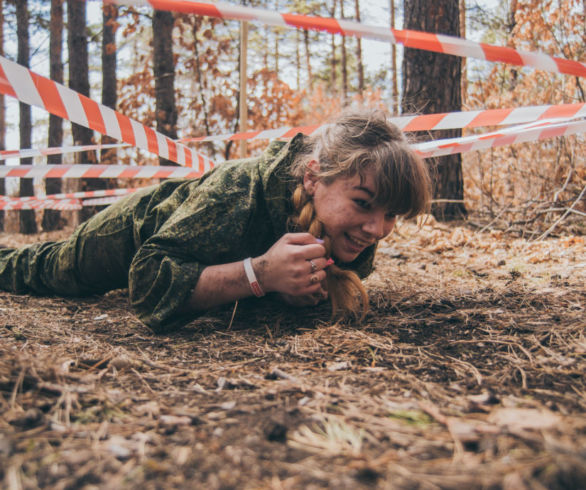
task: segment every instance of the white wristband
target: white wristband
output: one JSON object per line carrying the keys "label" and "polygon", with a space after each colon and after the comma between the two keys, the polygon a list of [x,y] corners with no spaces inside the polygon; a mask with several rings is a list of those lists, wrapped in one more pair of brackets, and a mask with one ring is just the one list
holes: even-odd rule
{"label": "white wristband", "polygon": [[255,296],[260,297],[264,296],[265,294],[260,285],[257,279],[254,271],[252,266],[251,257],[249,257],[243,260],[244,268],[251,289]]}

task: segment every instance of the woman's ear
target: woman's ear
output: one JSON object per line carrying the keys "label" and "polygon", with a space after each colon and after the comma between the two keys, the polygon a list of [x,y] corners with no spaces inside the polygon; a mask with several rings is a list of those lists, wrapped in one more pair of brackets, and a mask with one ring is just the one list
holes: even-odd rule
{"label": "woman's ear", "polygon": [[303,178],[303,183],[305,190],[309,195],[313,195],[315,191],[315,188],[319,180],[318,172],[320,168],[318,160],[313,159],[307,163],[305,171]]}

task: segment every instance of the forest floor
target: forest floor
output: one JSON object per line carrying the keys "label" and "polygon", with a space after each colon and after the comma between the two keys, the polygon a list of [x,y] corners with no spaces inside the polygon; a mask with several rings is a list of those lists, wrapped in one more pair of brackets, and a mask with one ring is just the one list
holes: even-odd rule
{"label": "forest floor", "polygon": [[[289,309],[269,300],[240,302],[232,319],[233,306],[215,310],[172,335],[155,336],[132,316],[125,290],[85,299],[41,298],[0,293],[0,479],[6,489],[139,488],[272,489],[441,488],[568,489],[586,488],[586,360],[585,311],[586,257],[584,237],[572,236],[531,242],[494,232],[479,232],[463,226],[443,226],[431,220],[420,229],[406,222],[378,250],[375,273],[367,280],[372,306],[363,324],[331,323],[327,306],[301,311]],[[54,234],[29,237],[2,233],[0,243],[10,245],[58,237]]]}

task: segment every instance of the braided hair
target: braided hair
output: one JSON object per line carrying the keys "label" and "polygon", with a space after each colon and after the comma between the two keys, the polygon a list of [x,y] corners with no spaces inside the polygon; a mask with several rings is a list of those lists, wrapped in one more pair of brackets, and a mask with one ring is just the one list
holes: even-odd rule
{"label": "braided hair", "polygon": [[[383,207],[391,214],[411,218],[427,210],[431,195],[429,173],[422,159],[413,151],[401,130],[387,120],[386,116],[382,111],[373,110],[345,114],[331,124],[309,137],[303,149],[292,164],[291,173],[300,183],[308,170],[309,161],[316,160],[320,168],[314,172],[325,185],[332,183],[336,178],[343,177],[363,176],[366,171],[373,171],[375,176],[375,191],[372,204]],[[354,272],[331,264],[326,270],[326,285],[332,308],[332,315],[336,317],[360,314],[363,318],[368,308],[368,295],[358,275]],[[305,190],[301,182],[293,191],[293,214],[289,220],[291,231],[304,231],[324,240],[327,259],[332,255],[332,245],[323,224],[316,215],[312,197]]]}

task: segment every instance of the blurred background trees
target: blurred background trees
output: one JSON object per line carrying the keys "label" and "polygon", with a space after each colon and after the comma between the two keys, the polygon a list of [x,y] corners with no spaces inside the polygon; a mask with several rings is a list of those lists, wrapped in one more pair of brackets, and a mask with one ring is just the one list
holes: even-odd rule
{"label": "blurred background trees", "polygon": [[[74,0],[28,1],[0,0],[3,48],[8,58],[28,63],[34,71],[67,85],[173,138],[232,133],[239,129],[239,22],[184,14],[155,12],[149,8],[118,7]],[[395,47],[377,53],[368,41],[303,30],[283,29],[250,22],[248,40],[247,101],[249,130],[322,123],[349,106],[367,105],[385,108],[393,113],[426,113],[584,101],[584,80],[515,66],[467,60],[449,56]],[[584,137],[580,135],[430,160],[437,177],[433,213],[442,220],[467,218],[472,224],[497,226],[520,233],[540,233],[577,199],[584,185]],[[586,41],[583,1],[577,0],[542,1],[536,0],[439,0],[433,3],[417,0],[362,2],[355,0],[294,0],[252,0],[246,4],[275,11],[359,20],[370,25],[389,25],[454,35],[470,33],[470,39],[584,61]],[[54,146],[111,140],[33,109],[30,142],[26,139],[26,113],[23,117],[21,140],[9,140],[8,148]],[[52,156],[47,161],[157,164],[158,158],[134,148],[81,155]],[[229,141],[201,144],[196,148],[218,162],[238,156],[238,148]],[[36,220],[48,231],[61,223],[56,212],[38,213]],[[0,140],[18,130],[16,120],[4,120],[0,100]],[[61,181],[36,182],[37,192],[59,193]],[[584,233],[581,215],[575,213],[575,220],[567,219],[568,230]],[[422,140],[459,135],[460,131],[412,135]],[[252,155],[266,146],[267,141],[253,141],[247,147]],[[25,33],[29,33],[30,53],[24,53]],[[103,182],[91,182],[87,186],[105,186]],[[583,203],[573,209],[584,213]],[[22,231],[35,231],[23,225]]]}

